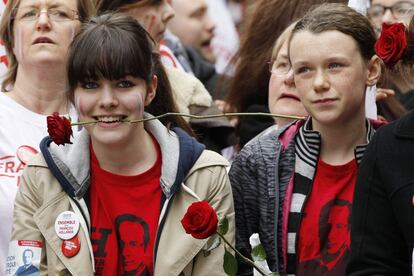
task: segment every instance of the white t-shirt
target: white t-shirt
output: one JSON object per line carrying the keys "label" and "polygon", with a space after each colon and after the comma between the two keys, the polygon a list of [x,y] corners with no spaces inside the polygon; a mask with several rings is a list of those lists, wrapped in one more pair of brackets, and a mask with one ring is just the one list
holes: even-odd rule
{"label": "white t-shirt", "polygon": [[[5,265],[12,226],[13,210],[14,200],[17,189],[20,184],[20,178],[25,164],[35,153],[39,152],[39,145],[41,140],[48,135],[46,116],[32,112],[16,102],[4,93],[0,91],[0,275],[4,275]],[[73,121],[77,119],[76,111],[71,107],[70,115]]]}

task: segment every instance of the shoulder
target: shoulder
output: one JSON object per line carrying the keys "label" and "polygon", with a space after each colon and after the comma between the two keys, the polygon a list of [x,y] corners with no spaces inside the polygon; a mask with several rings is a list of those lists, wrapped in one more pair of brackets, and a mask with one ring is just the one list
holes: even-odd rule
{"label": "shoulder", "polygon": [[33,167],[43,167],[47,168],[48,167],[46,162],[42,154],[41,153],[37,153],[37,154],[32,157],[34,158],[32,158],[28,161],[27,166],[28,168]]}
{"label": "shoulder", "polygon": [[403,117],[386,125],[382,126],[377,129],[373,138],[370,144],[371,147],[375,147],[381,152],[395,152],[395,150],[401,147],[406,147],[406,145],[412,145],[411,141],[414,140],[414,112],[410,112],[410,113]]}
{"label": "shoulder", "polygon": [[178,85],[181,87],[193,87],[201,83],[197,78],[190,74],[180,69],[175,68],[171,67],[165,66],[165,70],[170,81],[172,85]]}
{"label": "shoulder", "polygon": [[263,131],[246,144],[242,149],[239,154],[239,156],[250,156],[259,154],[260,155],[265,151],[277,149],[281,146],[279,139],[282,133],[284,132],[285,128],[280,128],[279,129],[277,125],[273,125]]}
{"label": "shoulder", "polygon": [[201,154],[200,156],[194,164],[190,171],[190,172],[193,171],[208,167],[216,166],[225,168],[225,167],[229,166],[229,163],[224,157],[213,151],[208,150],[204,150]]}
{"label": "shoulder", "polygon": [[193,190],[197,194],[202,198],[204,198],[213,190],[222,190],[224,189],[228,191],[230,190],[230,183],[228,178],[227,169],[229,163],[225,158],[218,154],[212,151],[204,150],[187,175],[184,181],[186,186]]}
{"label": "shoulder", "polygon": [[[204,86],[197,78],[192,75],[185,72],[179,69],[169,67],[165,67],[173,92],[176,98],[178,103],[182,102],[186,102],[187,105],[211,106],[212,102],[211,96]],[[188,106],[185,107],[188,109]]]}

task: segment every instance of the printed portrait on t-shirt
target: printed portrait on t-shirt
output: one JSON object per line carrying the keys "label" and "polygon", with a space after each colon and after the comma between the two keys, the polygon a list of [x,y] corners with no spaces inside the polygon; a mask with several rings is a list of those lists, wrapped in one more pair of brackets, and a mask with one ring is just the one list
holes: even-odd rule
{"label": "printed portrait on t-shirt", "polygon": [[32,262],[34,257],[34,253],[32,249],[27,249],[23,251],[22,255],[23,265],[19,266],[17,270],[14,275],[17,276],[35,276],[39,275],[39,269],[35,266],[34,266]]}
{"label": "printed portrait on t-shirt", "polygon": [[149,229],[147,223],[142,219],[131,214],[125,214],[117,217],[115,221],[115,225],[118,237],[118,241],[123,269],[126,276],[132,275],[143,276],[150,275],[142,257],[144,256],[150,241]]}
{"label": "printed portrait on t-shirt", "polygon": [[319,217],[319,226],[318,237],[320,248],[320,254],[319,258],[314,259],[301,262],[298,267],[298,275],[312,275],[316,276],[321,275],[345,275],[346,267],[350,249],[350,218],[352,205],[349,201],[340,199],[335,199],[326,203],[321,209]]}

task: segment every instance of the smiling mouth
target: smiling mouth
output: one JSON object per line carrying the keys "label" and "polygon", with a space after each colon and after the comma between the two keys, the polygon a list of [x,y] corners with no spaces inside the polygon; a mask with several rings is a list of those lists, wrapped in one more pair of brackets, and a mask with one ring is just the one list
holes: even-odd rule
{"label": "smiling mouth", "polygon": [[92,117],[99,122],[102,123],[115,123],[124,122],[127,117],[128,116],[100,116],[98,117],[96,116]]}

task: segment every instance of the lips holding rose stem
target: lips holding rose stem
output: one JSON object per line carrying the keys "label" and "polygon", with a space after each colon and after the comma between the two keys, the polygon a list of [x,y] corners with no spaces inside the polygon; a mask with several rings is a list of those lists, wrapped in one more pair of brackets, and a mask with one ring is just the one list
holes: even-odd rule
{"label": "lips holding rose stem", "polygon": [[[57,112],[52,113],[54,114],[47,116],[47,127],[49,135],[52,139],[57,145],[71,144],[70,138],[73,134],[71,127],[91,124],[95,124],[101,122],[100,120],[85,121],[77,122],[71,122],[71,120],[64,116],[60,116]],[[207,119],[223,117],[246,116],[256,116],[273,117],[290,119],[295,120],[304,120],[305,117],[286,115],[267,113],[225,113],[209,115],[205,115],[201,116],[188,114],[176,113],[171,112],[156,116],[143,118],[139,119],[127,119],[121,120],[121,122],[131,123],[130,124],[143,122],[153,120],[160,119],[164,117],[171,116],[178,116],[187,117],[193,119]]]}

